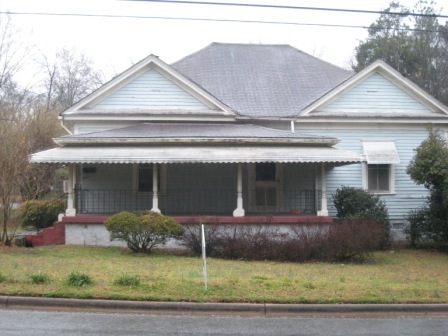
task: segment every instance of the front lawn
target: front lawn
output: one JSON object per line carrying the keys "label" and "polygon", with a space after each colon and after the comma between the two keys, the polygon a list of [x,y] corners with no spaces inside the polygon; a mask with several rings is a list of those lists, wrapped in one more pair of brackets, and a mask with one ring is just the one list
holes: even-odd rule
{"label": "front lawn", "polygon": [[[134,254],[125,249],[111,248],[67,246],[51,246],[31,249],[0,247],[0,295],[13,295],[59,297],[170,301],[223,302],[315,303],[448,303],[448,255],[436,252],[407,249],[374,253],[371,262],[363,264],[320,263],[307,263],[253,262],[207,259],[208,271],[208,291],[204,290],[201,258],[194,257],[175,256],[158,253],[154,255]],[[74,272],[86,274],[93,280],[93,284],[80,287],[73,286],[67,279]]]}

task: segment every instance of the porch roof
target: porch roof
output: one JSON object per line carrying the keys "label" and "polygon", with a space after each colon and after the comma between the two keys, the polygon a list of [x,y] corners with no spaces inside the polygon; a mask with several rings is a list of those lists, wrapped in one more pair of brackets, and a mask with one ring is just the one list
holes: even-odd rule
{"label": "porch roof", "polygon": [[135,144],[174,143],[180,144],[203,143],[235,143],[240,144],[244,143],[273,144],[292,144],[296,145],[303,144],[331,146],[340,142],[337,138],[269,128],[251,124],[204,123],[144,123],[140,124],[116,129],[87,133],[63,136],[53,140],[58,144],[65,146],[85,144],[107,144],[111,145],[116,144]]}
{"label": "porch roof", "polygon": [[183,146],[153,146],[149,147],[133,146],[98,146],[74,147],[66,147],[56,148],[36,153],[31,156],[31,163],[115,163],[120,164],[143,163],[248,163],[271,162],[311,163],[316,162],[351,163],[363,161],[363,155],[331,147],[321,146],[233,146],[228,147],[206,146],[189,147]]}

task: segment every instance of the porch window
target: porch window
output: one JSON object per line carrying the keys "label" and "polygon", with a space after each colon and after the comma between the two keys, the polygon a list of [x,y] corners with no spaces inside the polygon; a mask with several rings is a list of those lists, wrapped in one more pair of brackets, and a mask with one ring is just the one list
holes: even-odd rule
{"label": "porch window", "polygon": [[[153,189],[153,172],[154,164],[139,164],[133,166],[133,191],[137,193],[152,193]],[[166,165],[158,165],[158,191],[161,193],[166,193],[166,174]]]}

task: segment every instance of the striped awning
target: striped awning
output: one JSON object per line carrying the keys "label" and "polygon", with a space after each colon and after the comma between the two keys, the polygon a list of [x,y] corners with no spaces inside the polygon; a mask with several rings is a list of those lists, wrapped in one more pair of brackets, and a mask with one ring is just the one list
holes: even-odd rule
{"label": "striped awning", "polygon": [[39,152],[31,155],[30,161],[34,163],[115,163],[119,164],[142,163],[228,163],[293,162],[320,162],[351,163],[363,161],[362,155],[332,147],[318,146],[305,146],[301,147],[289,146],[235,146],[231,147],[207,146],[153,146],[149,147],[143,146],[87,146],[83,147],[67,146]]}

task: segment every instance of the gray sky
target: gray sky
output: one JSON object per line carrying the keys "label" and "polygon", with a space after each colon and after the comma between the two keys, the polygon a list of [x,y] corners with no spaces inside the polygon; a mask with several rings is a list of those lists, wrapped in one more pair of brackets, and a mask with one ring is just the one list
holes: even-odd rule
{"label": "gray sky", "polygon": [[[21,40],[33,46],[31,54],[43,53],[49,55],[64,46],[84,52],[95,60],[97,68],[110,69],[120,72],[149,54],[156,54],[166,62],[171,63],[213,42],[244,43],[261,43],[288,44],[339,66],[348,67],[348,63],[359,40],[365,39],[367,35],[366,29],[354,28],[336,28],[295,25],[173,20],[153,19],[88,17],[76,16],[12,15],[14,24],[22,31]],[[194,5],[106,0],[0,0],[0,10],[15,12],[41,12],[50,13],[118,15],[162,17],[177,17],[271,21],[369,26],[378,16],[374,14],[344,13],[316,11]],[[334,8],[343,8],[369,10],[384,10],[388,5],[390,0],[242,0],[232,2]],[[412,8],[417,0],[400,0],[402,4]],[[443,8],[442,12],[446,14],[448,9]],[[226,0],[212,0],[216,2]]]}

